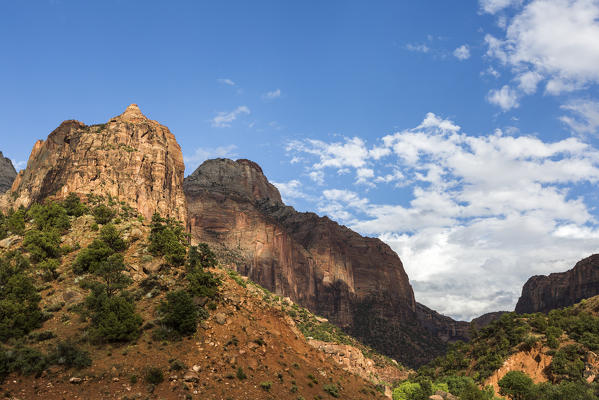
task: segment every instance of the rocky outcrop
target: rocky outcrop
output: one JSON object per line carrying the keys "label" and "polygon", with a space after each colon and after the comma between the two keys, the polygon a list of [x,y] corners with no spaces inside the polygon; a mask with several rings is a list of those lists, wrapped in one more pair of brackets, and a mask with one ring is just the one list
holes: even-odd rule
{"label": "rocky outcrop", "polygon": [[189,220],[188,227],[194,242],[207,242],[217,249],[222,259],[235,266],[239,272],[279,295],[289,297],[294,301],[327,318],[377,349],[410,365],[422,363],[442,351],[444,345],[441,339],[450,337],[460,329],[439,328],[446,320],[435,319],[437,332],[428,332],[419,321],[418,305],[415,301],[413,291],[399,258],[388,245],[377,239],[364,237],[326,217],[320,217],[313,213],[301,213],[283,204],[279,192],[266,178],[257,164],[247,160],[216,159],[206,161],[191,175],[185,179],[184,187],[187,198]]}
{"label": "rocky outcrop", "polygon": [[65,121],[43,141],[38,141],[33,148],[26,169],[19,173],[10,191],[0,198],[2,208],[26,206],[49,197],[63,198],[70,193],[108,195],[119,201],[123,201],[135,208],[148,220],[156,211],[165,216],[186,222],[186,205],[183,190],[184,165],[181,150],[172,133],[164,126],[145,117],[136,105],[132,104],[120,115],[103,124],[88,126],[81,122],[73,120]]}
{"label": "rocky outcrop", "polygon": [[473,319],[470,323],[474,329],[481,329],[487,326],[493,322],[499,319],[504,314],[509,312],[507,311],[499,311],[495,312],[490,312]]}
{"label": "rocky outcrop", "polygon": [[10,159],[3,156],[2,152],[0,152],[0,194],[4,193],[12,186],[13,182],[17,175],[17,173]]}
{"label": "rocky outcrop", "polygon": [[599,254],[595,254],[578,262],[573,269],[560,273],[553,273],[547,276],[538,275],[530,278],[523,287],[521,296],[517,303],[515,311],[518,313],[548,312],[553,309],[569,306],[579,302],[586,298],[592,297],[599,294]]}
{"label": "rocky outcrop", "polygon": [[443,315],[417,302],[417,314],[420,324],[444,342],[454,342],[458,340],[466,341],[469,339],[470,323],[463,321],[456,321],[449,317]]}

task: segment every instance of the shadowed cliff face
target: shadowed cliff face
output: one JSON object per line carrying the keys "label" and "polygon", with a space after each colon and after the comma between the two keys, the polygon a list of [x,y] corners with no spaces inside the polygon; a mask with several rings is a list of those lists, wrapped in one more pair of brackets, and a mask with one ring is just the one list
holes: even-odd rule
{"label": "shadowed cliff face", "polygon": [[124,113],[103,124],[88,126],[78,121],[65,121],[43,141],[38,141],[33,148],[26,169],[19,173],[10,191],[0,198],[0,207],[11,207],[26,206],[51,196],[61,198],[70,193],[109,195],[138,209],[145,218],[149,219],[156,210],[164,216],[186,221],[186,204],[182,188],[184,173],[184,167],[182,154],[173,134],[165,127],[145,117],[136,105],[130,105]]}
{"label": "shadowed cliff face", "polygon": [[515,311],[518,313],[548,312],[554,309],[569,306],[577,303],[586,298],[592,297],[599,294],[599,254],[595,254],[578,262],[571,270],[561,273],[553,273],[547,276],[538,275],[530,278],[523,287],[522,294],[517,303]]}
{"label": "shadowed cliff face", "polygon": [[[239,272],[282,296],[287,296],[318,314],[323,315],[381,351],[411,365],[418,364],[436,355],[444,346],[442,339],[465,339],[460,333],[467,332],[468,323],[458,323],[431,310],[418,308],[410,283],[399,258],[390,247],[378,239],[363,237],[327,218],[311,213],[300,213],[282,203],[279,192],[266,178],[257,164],[247,160],[216,159],[206,161],[191,175],[185,179],[184,187],[188,205],[189,227],[194,242],[207,242],[218,249],[221,256],[236,267]],[[448,327],[449,322],[466,325],[463,330]],[[419,321],[422,316],[427,322],[428,331]]]}
{"label": "shadowed cliff face", "polygon": [[1,151],[0,153],[0,194],[6,192],[12,185],[14,180],[17,175],[17,173],[10,159],[4,157]]}

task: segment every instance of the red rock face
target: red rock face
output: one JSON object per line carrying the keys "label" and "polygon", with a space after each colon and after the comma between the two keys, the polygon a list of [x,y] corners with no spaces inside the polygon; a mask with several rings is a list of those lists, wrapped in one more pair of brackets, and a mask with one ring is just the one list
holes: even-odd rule
{"label": "red rock face", "polygon": [[165,127],[145,117],[136,105],[131,105],[120,115],[103,124],[89,126],[74,120],[64,122],[43,141],[38,141],[33,148],[26,169],[20,172],[13,184],[11,190],[0,199],[2,208],[26,206],[51,196],[63,199],[69,193],[109,195],[139,210],[144,217],[149,219],[156,210],[164,216],[186,221],[186,203],[182,188],[184,173],[184,167],[182,154],[173,134]]}
{"label": "red rock face", "polygon": [[[294,301],[327,318],[382,351],[412,365],[418,364],[436,355],[444,346],[441,338],[451,340],[459,336],[463,331],[450,326],[453,320],[418,309],[410,283],[399,258],[388,245],[377,239],[363,237],[327,218],[311,213],[300,213],[282,203],[278,190],[267,180],[259,166],[247,160],[208,160],[184,181],[185,193],[187,197],[190,230],[193,242],[207,242],[217,250],[222,259],[236,267],[239,272],[279,295],[289,297]],[[428,331],[419,320],[420,316],[431,322],[426,324]]]}
{"label": "red rock face", "polygon": [[523,287],[521,296],[518,301],[515,311],[518,313],[548,312],[553,309],[565,307],[575,304],[586,298],[599,295],[599,254],[595,254],[578,262],[571,270],[561,273],[553,273],[547,276],[538,275],[530,278]]}
{"label": "red rock face", "polygon": [[10,159],[4,157],[1,151],[0,153],[0,194],[4,193],[11,187],[14,180],[17,174],[17,173]]}

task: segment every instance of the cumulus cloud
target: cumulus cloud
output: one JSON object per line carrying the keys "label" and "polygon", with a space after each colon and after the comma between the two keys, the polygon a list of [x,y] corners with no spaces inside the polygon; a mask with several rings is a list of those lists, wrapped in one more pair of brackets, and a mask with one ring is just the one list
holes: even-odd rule
{"label": "cumulus cloud", "polygon": [[[555,95],[582,89],[599,82],[599,2],[595,0],[532,0],[526,4],[510,19],[506,20],[505,36],[499,38],[486,34],[487,55],[511,71],[518,83],[518,90],[525,95],[535,93],[539,84],[544,83],[544,93]],[[509,1],[490,0],[481,2],[481,8],[487,12],[493,13],[514,3]],[[494,103],[503,107],[503,103],[498,101]]]}
{"label": "cumulus cloud", "polygon": [[[499,130],[488,136],[469,136],[454,122],[429,113],[417,127],[381,137],[372,146],[358,137],[330,143],[310,140],[290,145],[290,153],[300,156],[308,171],[317,173],[324,188],[316,209],[364,234],[377,236],[389,244],[401,257],[415,290],[417,300],[445,314],[464,319],[499,309],[513,309],[524,281],[532,275],[569,269],[578,260],[596,251],[599,226],[578,187],[599,182],[599,151],[577,137],[550,142],[528,135],[506,136]],[[410,192],[409,198],[395,202],[373,200],[356,189],[337,188],[326,179],[326,171],[347,173],[352,171],[358,180],[361,176],[373,183],[402,182],[401,190]]]}
{"label": "cumulus cloud", "polygon": [[460,60],[465,60],[469,58],[470,58],[470,51],[468,46],[467,45],[463,45],[461,46],[460,46],[454,50],[453,55]]}
{"label": "cumulus cloud", "polygon": [[266,100],[272,100],[281,97],[282,93],[280,89],[275,89],[277,90],[270,91],[266,93],[261,97]]}
{"label": "cumulus cloud", "polygon": [[230,127],[232,122],[236,120],[239,116],[244,114],[249,115],[251,110],[246,106],[238,106],[235,110],[228,112],[219,112],[211,121],[211,126],[221,128],[226,127]]}
{"label": "cumulus cloud", "polygon": [[588,100],[582,100],[578,100],[572,101],[562,106],[561,108],[571,113],[560,117],[560,120],[570,127],[575,132],[579,134],[595,134],[599,133],[599,102]]}
{"label": "cumulus cloud", "polygon": [[490,90],[487,96],[487,101],[492,104],[499,106],[503,111],[507,111],[513,108],[517,108],[519,106],[518,97],[518,93],[509,86],[505,85],[500,89],[496,90],[494,89]]}
{"label": "cumulus cloud", "polygon": [[184,160],[185,164],[187,170],[192,172],[204,161],[209,159],[218,158],[232,158],[237,156],[236,149],[237,151],[237,145],[228,145],[226,146],[222,146],[210,148],[211,147],[206,148],[202,147],[196,149],[194,153],[190,155],[184,156]]}
{"label": "cumulus cloud", "polygon": [[294,199],[305,199],[313,201],[316,199],[314,197],[308,194],[303,191],[303,184],[298,180],[294,179],[287,182],[271,182],[279,191],[284,202],[287,202]]}

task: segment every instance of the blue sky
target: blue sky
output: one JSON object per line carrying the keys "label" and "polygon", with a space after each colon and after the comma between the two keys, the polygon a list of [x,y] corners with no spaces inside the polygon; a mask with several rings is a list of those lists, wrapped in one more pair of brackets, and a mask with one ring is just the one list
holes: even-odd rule
{"label": "blue sky", "polygon": [[523,283],[530,275],[568,269],[575,261],[597,251],[599,237],[596,182],[599,177],[598,129],[599,125],[599,1],[590,0],[379,1],[255,1],[182,2],[120,1],[87,2],[57,0],[22,2],[0,0],[0,150],[23,168],[34,141],[45,138],[63,119],[77,119],[86,123],[104,122],[136,102],[146,115],[168,126],[181,144],[189,173],[207,157],[251,158],[262,166],[269,179],[277,184],[287,202],[299,209],[326,214],[366,235],[381,237],[400,254],[413,285],[418,300],[446,314],[467,319],[487,311],[513,308]]}

